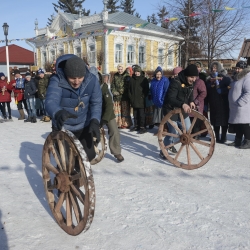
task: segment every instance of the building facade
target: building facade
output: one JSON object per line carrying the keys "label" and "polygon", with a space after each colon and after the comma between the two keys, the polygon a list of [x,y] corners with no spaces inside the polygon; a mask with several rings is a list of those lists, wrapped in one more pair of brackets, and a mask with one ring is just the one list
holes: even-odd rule
{"label": "building facade", "polygon": [[44,67],[46,63],[52,63],[59,55],[71,53],[76,55],[86,60],[90,66],[96,66],[104,73],[108,73],[117,70],[117,65],[121,64],[125,67],[131,66],[137,64],[141,66],[143,70],[153,70],[158,66],[162,66],[163,70],[170,70],[179,65],[179,42],[184,39],[167,30],[129,14],[122,12],[117,12],[109,15],[105,5],[104,10],[101,14],[95,14],[91,16],[84,16],[73,14],[58,12],[50,27],[39,29],[37,21],[35,31],[37,36],[28,40],[36,46],[37,64],[38,67]]}

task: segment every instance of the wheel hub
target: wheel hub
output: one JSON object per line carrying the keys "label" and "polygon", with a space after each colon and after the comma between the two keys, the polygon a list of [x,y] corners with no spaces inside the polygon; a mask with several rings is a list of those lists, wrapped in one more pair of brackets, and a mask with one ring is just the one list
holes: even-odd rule
{"label": "wheel hub", "polygon": [[190,136],[188,134],[184,134],[184,132],[180,137],[180,142],[184,145],[188,145],[190,142]]}
{"label": "wheel hub", "polygon": [[69,191],[70,189],[70,183],[71,185],[70,176],[65,172],[60,172],[59,175],[58,173],[54,179],[54,186],[59,190],[64,193]]}

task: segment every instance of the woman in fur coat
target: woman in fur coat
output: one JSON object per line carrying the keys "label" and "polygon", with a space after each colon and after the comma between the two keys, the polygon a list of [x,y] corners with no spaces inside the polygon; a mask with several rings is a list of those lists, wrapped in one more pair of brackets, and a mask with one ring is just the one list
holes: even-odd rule
{"label": "woman in fur coat", "polygon": [[[216,143],[226,143],[226,137],[228,126],[229,111],[228,96],[229,86],[232,80],[227,74],[227,72],[222,66],[219,62],[212,62],[210,69],[210,74],[206,81],[207,93],[207,97],[208,103],[210,107],[210,122],[213,126],[215,132],[216,138]],[[220,138],[220,128],[222,133]]]}
{"label": "woman in fur coat", "polygon": [[[229,123],[234,125],[236,133],[234,144],[235,142],[234,146],[238,146],[242,149],[246,149],[250,148],[250,67],[244,69],[237,75],[235,81],[230,85],[229,96],[228,95],[230,112],[229,119]],[[241,143],[244,134],[244,141],[242,146]]]}

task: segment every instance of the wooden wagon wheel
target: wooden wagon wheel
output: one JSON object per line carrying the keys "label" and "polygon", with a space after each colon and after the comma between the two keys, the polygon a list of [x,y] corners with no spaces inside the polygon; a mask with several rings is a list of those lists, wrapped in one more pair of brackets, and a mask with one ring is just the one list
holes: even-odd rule
{"label": "wooden wagon wheel", "polygon": [[[104,128],[100,128],[100,143],[99,141],[98,145],[95,145],[96,157],[90,162],[92,166],[93,165],[94,165],[101,161],[105,155],[105,154],[107,150],[107,142],[105,134],[105,132]],[[94,138],[94,144],[96,139],[97,138]]]}
{"label": "wooden wagon wheel", "polygon": [[[192,110],[191,114],[194,118],[187,132],[184,121],[184,117],[181,109],[175,109],[167,114],[162,120],[159,127],[158,134],[158,139],[160,147],[163,153],[167,160],[176,166],[185,169],[190,170],[198,168],[202,166],[207,163],[212,156],[214,151],[215,143],[215,139],[213,130],[208,120],[200,113],[196,111]],[[206,127],[200,131],[196,133],[192,134],[192,129],[198,118],[203,121]],[[169,122],[178,132],[178,134],[173,134],[164,131],[164,123]],[[207,142],[208,141],[197,140],[193,137],[200,135],[205,132],[206,132],[210,135],[211,141]],[[167,136],[174,136],[175,142],[167,146],[164,146],[163,137]],[[178,114],[181,120],[182,130],[171,120],[171,116]],[[177,153],[173,156],[169,154],[168,149],[173,146],[177,147]],[[199,149],[196,147],[199,145]]]}
{"label": "wooden wagon wheel", "polygon": [[43,148],[42,167],[42,172],[46,195],[51,210],[59,226],[66,232],[71,235],[77,235],[83,231],[87,231],[91,224],[94,216],[95,202],[95,190],[93,177],[90,163],[81,143],[71,132],[66,130],[65,132],[61,131],[53,132],[50,133],[46,140]]}

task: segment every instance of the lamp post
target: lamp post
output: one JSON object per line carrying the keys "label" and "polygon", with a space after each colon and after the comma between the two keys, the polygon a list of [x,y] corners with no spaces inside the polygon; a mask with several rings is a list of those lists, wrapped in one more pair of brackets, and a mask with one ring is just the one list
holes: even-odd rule
{"label": "lamp post", "polygon": [[7,40],[8,33],[8,29],[9,27],[7,23],[4,23],[2,27],[3,27],[4,35],[5,35],[6,47],[6,61],[7,71],[8,81],[10,81],[9,68],[9,58],[8,43],[8,38]]}

